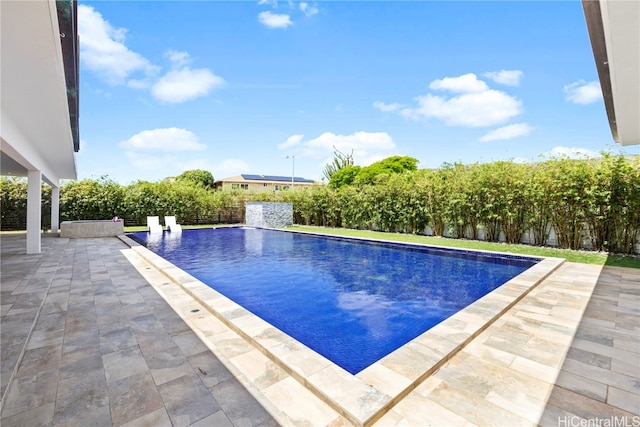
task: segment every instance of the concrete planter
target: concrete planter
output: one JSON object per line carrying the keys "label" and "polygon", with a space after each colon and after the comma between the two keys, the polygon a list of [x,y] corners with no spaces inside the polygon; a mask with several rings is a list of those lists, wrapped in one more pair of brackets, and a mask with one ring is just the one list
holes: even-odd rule
{"label": "concrete planter", "polygon": [[76,221],[62,221],[60,229],[60,237],[67,238],[83,238],[108,237],[120,235],[124,235],[124,221],[100,220],[78,220]]}

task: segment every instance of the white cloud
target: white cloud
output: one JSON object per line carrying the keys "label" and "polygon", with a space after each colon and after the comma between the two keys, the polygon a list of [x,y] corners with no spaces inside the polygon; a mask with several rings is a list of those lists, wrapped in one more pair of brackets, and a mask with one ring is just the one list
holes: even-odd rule
{"label": "white cloud", "polygon": [[[191,69],[187,65],[190,61],[190,55],[187,51],[169,50],[165,54],[174,68],[158,78],[160,67],[154,65],[141,55],[128,49],[124,43],[125,39],[126,29],[113,27],[92,6],[78,5],[78,12],[81,59],[86,66],[111,85],[124,84],[133,89],[151,89],[152,96],[157,100],[170,103],[179,103],[207,95],[212,89],[224,86],[225,80],[206,69]],[[137,73],[136,78],[130,77]]]}
{"label": "white cloud", "polygon": [[170,128],[162,128],[142,131],[125,141],[120,142],[119,146],[129,151],[139,151],[150,152],[171,152],[190,151],[205,150],[207,146],[199,142],[198,137],[192,132],[185,129],[172,127]]}
{"label": "white cloud", "polygon": [[563,87],[566,95],[566,100],[578,104],[588,104],[596,102],[603,98],[600,85],[598,81],[585,82],[584,80],[580,80]]}
{"label": "white cloud", "polygon": [[213,166],[212,170],[215,180],[220,179],[238,175],[244,173],[250,172],[251,170],[250,166],[244,161],[239,159],[226,159],[220,163]]}
{"label": "white cloud", "polygon": [[398,103],[384,104],[386,103],[379,101],[373,102],[373,106],[381,111],[386,112],[391,112],[400,110],[403,106],[403,105]]}
{"label": "white cloud", "polygon": [[579,159],[601,157],[600,153],[586,148],[574,147],[557,146],[548,152],[542,154],[543,157],[549,157],[554,158],[561,157],[565,157],[573,159]]}
{"label": "white cloud", "polygon": [[489,132],[480,138],[479,141],[484,142],[492,141],[497,140],[509,140],[517,137],[529,135],[534,129],[526,123],[518,123],[501,127],[493,130]]}
{"label": "white cloud", "polygon": [[147,75],[152,75],[157,72],[157,67],[153,66],[148,60],[138,53],[131,51],[125,44],[126,28],[114,28],[92,7],[84,5],[78,5],[78,29],[80,44],[80,58],[86,67],[100,76],[103,80],[112,85],[123,84],[130,75],[136,72],[141,72]]}
{"label": "white cloud", "polygon": [[484,81],[478,79],[476,75],[471,73],[470,73],[456,77],[446,77],[442,79],[438,79],[433,81],[429,84],[429,88],[433,90],[447,90],[456,93],[475,93],[487,91],[489,89],[487,85]]}
{"label": "white cloud", "polygon": [[381,111],[390,112],[396,111],[403,116],[416,121],[434,119],[444,122],[447,126],[484,127],[500,125],[505,123],[522,113],[522,102],[505,92],[489,88],[485,81],[479,80],[475,74],[470,73],[456,77],[446,77],[442,79],[433,80],[429,85],[429,89],[453,92],[454,96],[428,94],[414,98],[418,104],[414,107],[404,107],[398,103],[385,104],[379,101],[374,102],[373,106]]}
{"label": "white cloud", "polygon": [[521,102],[505,93],[500,91],[490,89],[482,92],[464,94],[456,97],[447,98],[430,94],[417,97],[418,104],[417,108],[406,108],[401,110],[401,114],[411,119],[417,120],[433,118],[443,121],[447,126],[483,127],[499,125],[520,114],[522,110]]}
{"label": "white cloud", "polygon": [[318,8],[316,6],[312,6],[310,5],[306,2],[301,2],[299,5],[300,10],[308,17],[315,15],[319,12]]}
{"label": "white cloud", "polygon": [[344,152],[351,150],[370,151],[389,150],[395,148],[395,144],[390,135],[385,132],[370,132],[360,131],[349,135],[337,135],[330,132],[325,132],[318,137],[304,143],[305,147],[312,152],[333,152],[334,148]]}
{"label": "white cloud", "polygon": [[269,11],[264,11],[266,12],[261,12],[258,16],[259,21],[264,25],[270,28],[286,28],[293,24],[288,14],[279,14],[273,13]]}
{"label": "white cloud", "polygon": [[220,77],[215,75],[207,69],[191,69],[188,67],[183,67],[182,69],[170,71],[158,80],[152,87],[151,92],[154,98],[160,101],[171,103],[179,103],[194,99],[208,94],[212,89],[219,88],[225,85],[225,81]]}
{"label": "white cloud", "polygon": [[289,137],[286,141],[278,145],[278,149],[285,149],[293,147],[299,145],[305,135],[299,135],[293,135]]}
{"label": "white cloud", "polygon": [[168,50],[165,55],[171,62],[177,66],[182,66],[187,65],[190,61],[190,56],[188,52],[184,51]]}
{"label": "white cloud", "polygon": [[486,77],[492,80],[497,83],[509,86],[518,86],[523,75],[523,72],[519,70],[502,70],[497,72],[489,72],[482,74]]}
{"label": "white cloud", "polygon": [[[314,158],[323,159],[323,163],[332,159],[334,150],[336,149],[344,153],[349,153],[353,152],[355,162],[360,165],[365,166],[390,155],[392,151],[397,147],[391,136],[385,132],[370,132],[360,131],[349,135],[338,135],[331,132],[325,132],[316,138],[306,141],[300,141],[296,146],[296,155]],[[299,136],[300,135],[294,135],[288,139]]]}

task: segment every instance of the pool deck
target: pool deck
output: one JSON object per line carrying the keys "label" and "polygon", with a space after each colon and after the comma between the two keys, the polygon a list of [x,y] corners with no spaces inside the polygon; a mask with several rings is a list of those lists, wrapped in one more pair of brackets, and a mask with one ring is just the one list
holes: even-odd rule
{"label": "pool deck", "polygon": [[[323,385],[304,384],[304,379],[273,359],[240,335],[180,286],[117,238],[87,239],[44,238],[42,255],[24,255],[25,235],[1,235],[1,363],[2,408],[0,425],[98,425],[307,426],[352,426],[352,419],[336,410],[335,405],[310,390]],[[371,422],[373,426],[451,426],[518,425],[566,426],[580,425],[581,420],[625,420],[629,426],[640,422],[640,270],[565,263],[419,382]],[[386,378],[389,388],[401,387],[403,379],[392,374]],[[283,343],[282,357],[299,352],[294,343]],[[259,327],[247,318],[246,329]],[[370,382],[385,382],[383,373]]]}

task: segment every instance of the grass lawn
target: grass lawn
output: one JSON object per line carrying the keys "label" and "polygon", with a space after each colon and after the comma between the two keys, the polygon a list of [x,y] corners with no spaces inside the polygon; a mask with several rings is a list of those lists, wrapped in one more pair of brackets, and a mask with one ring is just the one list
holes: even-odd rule
{"label": "grass lawn", "polygon": [[617,255],[610,255],[606,253],[598,252],[580,251],[531,246],[447,238],[406,234],[335,228],[329,228],[309,226],[296,226],[290,227],[291,230],[334,235],[352,237],[424,244],[436,246],[504,252],[515,254],[563,258],[571,262],[636,268],[640,268],[640,258],[636,257]]}

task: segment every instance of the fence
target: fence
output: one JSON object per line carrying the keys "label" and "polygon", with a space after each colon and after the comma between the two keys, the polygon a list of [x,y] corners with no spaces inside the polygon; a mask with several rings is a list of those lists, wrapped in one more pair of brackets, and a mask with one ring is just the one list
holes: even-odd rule
{"label": "fence", "polygon": [[[185,222],[179,216],[177,219],[178,223],[185,225],[214,224],[240,224],[244,223],[244,206],[236,206],[196,215],[195,219]],[[3,209],[1,219],[0,230],[5,231],[13,231],[26,230],[26,210],[15,210]],[[42,209],[42,229],[47,231],[50,227],[51,221],[51,215],[50,208],[46,209]],[[146,226],[146,217],[141,218],[123,218],[126,226]],[[74,220],[74,218],[63,218],[60,220]],[[112,219],[110,218],[93,218],[96,219]]]}

